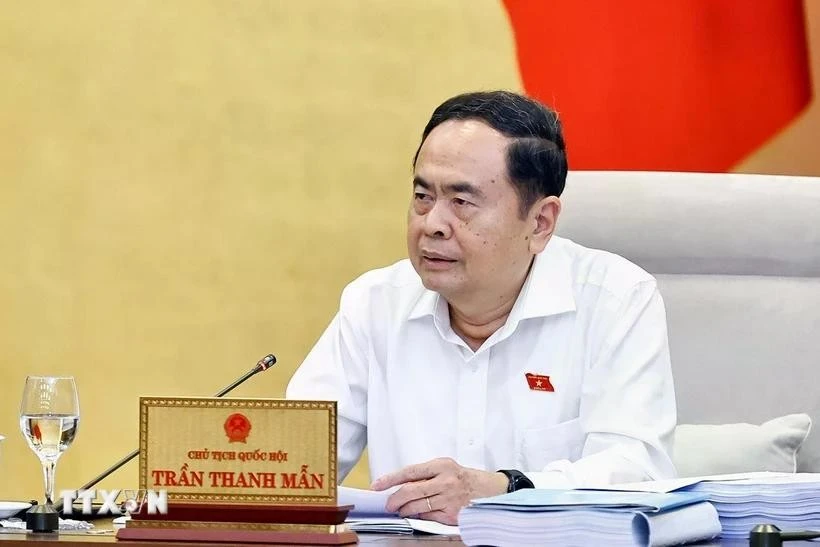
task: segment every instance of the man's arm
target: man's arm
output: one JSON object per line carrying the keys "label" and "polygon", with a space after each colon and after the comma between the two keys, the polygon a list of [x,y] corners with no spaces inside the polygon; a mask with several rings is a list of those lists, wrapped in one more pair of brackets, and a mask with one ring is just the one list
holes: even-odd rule
{"label": "man's arm", "polygon": [[356,303],[346,289],[342,296],[340,310],[289,382],[286,392],[287,399],[338,400],[337,412],[338,420],[337,430],[338,460],[339,465],[338,476],[339,481],[343,480],[361,456],[366,444],[367,395],[369,345],[362,327],[362,318],[356,312]]}
{"label": "man's arm", "polygon": [[668,478],[676,476],[670,454],[676,419],[676,405],[668,344],[665,309],[654,279],[637,284],[614,313],[597,326],[603,334],[603,341],[585,377],[580,405],[580,426],[586,435],[581,457],[576,461],[561,460],[549,463],[544,469],[525,471],[536,487],[580,487]]}

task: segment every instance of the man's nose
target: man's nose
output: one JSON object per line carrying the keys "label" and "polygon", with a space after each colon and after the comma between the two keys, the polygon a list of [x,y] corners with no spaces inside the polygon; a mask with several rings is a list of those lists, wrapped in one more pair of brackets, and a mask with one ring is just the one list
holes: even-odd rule
{"label": "man's nose", "polygon": [[425,216],[425,233],[428,237],[445,238],[449,238],[452,234],[451,216],[446,203],[441,200],[436,200],[432,208]]}

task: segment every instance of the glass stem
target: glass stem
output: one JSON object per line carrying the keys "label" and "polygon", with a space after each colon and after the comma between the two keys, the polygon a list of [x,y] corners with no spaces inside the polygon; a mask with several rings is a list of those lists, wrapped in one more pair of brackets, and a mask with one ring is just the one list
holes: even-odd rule
{"label": "glass stem", "polygon": [[46,505],[53,505],[54,491],[54,483],[56,462],[51,460],[47,460],[43,462],[43,468],[45,487]]}

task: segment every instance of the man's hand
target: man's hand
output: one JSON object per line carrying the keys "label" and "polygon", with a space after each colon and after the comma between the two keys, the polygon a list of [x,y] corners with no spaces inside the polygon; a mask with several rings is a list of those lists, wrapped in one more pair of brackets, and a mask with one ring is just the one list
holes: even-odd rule
{"label": "man's hand", "polygon": [[452,525],[457,524],[458,511],[472,499],[506,493],[508,480],[504,474],[463,467],[450,458],[440,458],[423,463],[406,467],[396,472],[378,478],[370,487],[374,490],[385,490],[397,485],[403,485],[387,499],[386,510],[390,512],[398,512],[402,517],[413,516]]}

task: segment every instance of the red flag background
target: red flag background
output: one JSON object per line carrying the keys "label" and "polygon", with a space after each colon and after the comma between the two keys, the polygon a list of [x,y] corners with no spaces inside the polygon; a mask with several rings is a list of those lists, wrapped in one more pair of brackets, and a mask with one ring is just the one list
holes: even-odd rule
{"label": "red flag background", "polygon": [[657,2],[638,0],[571,2],[542,2],[523,0],[503,0],[513,26],[522,81],[527,92],[557,107],[564,120],[572,169],[624,169],[702,171],[727,171],[789,124],[812,99],[803,7],[802,0],[677,0]]}

